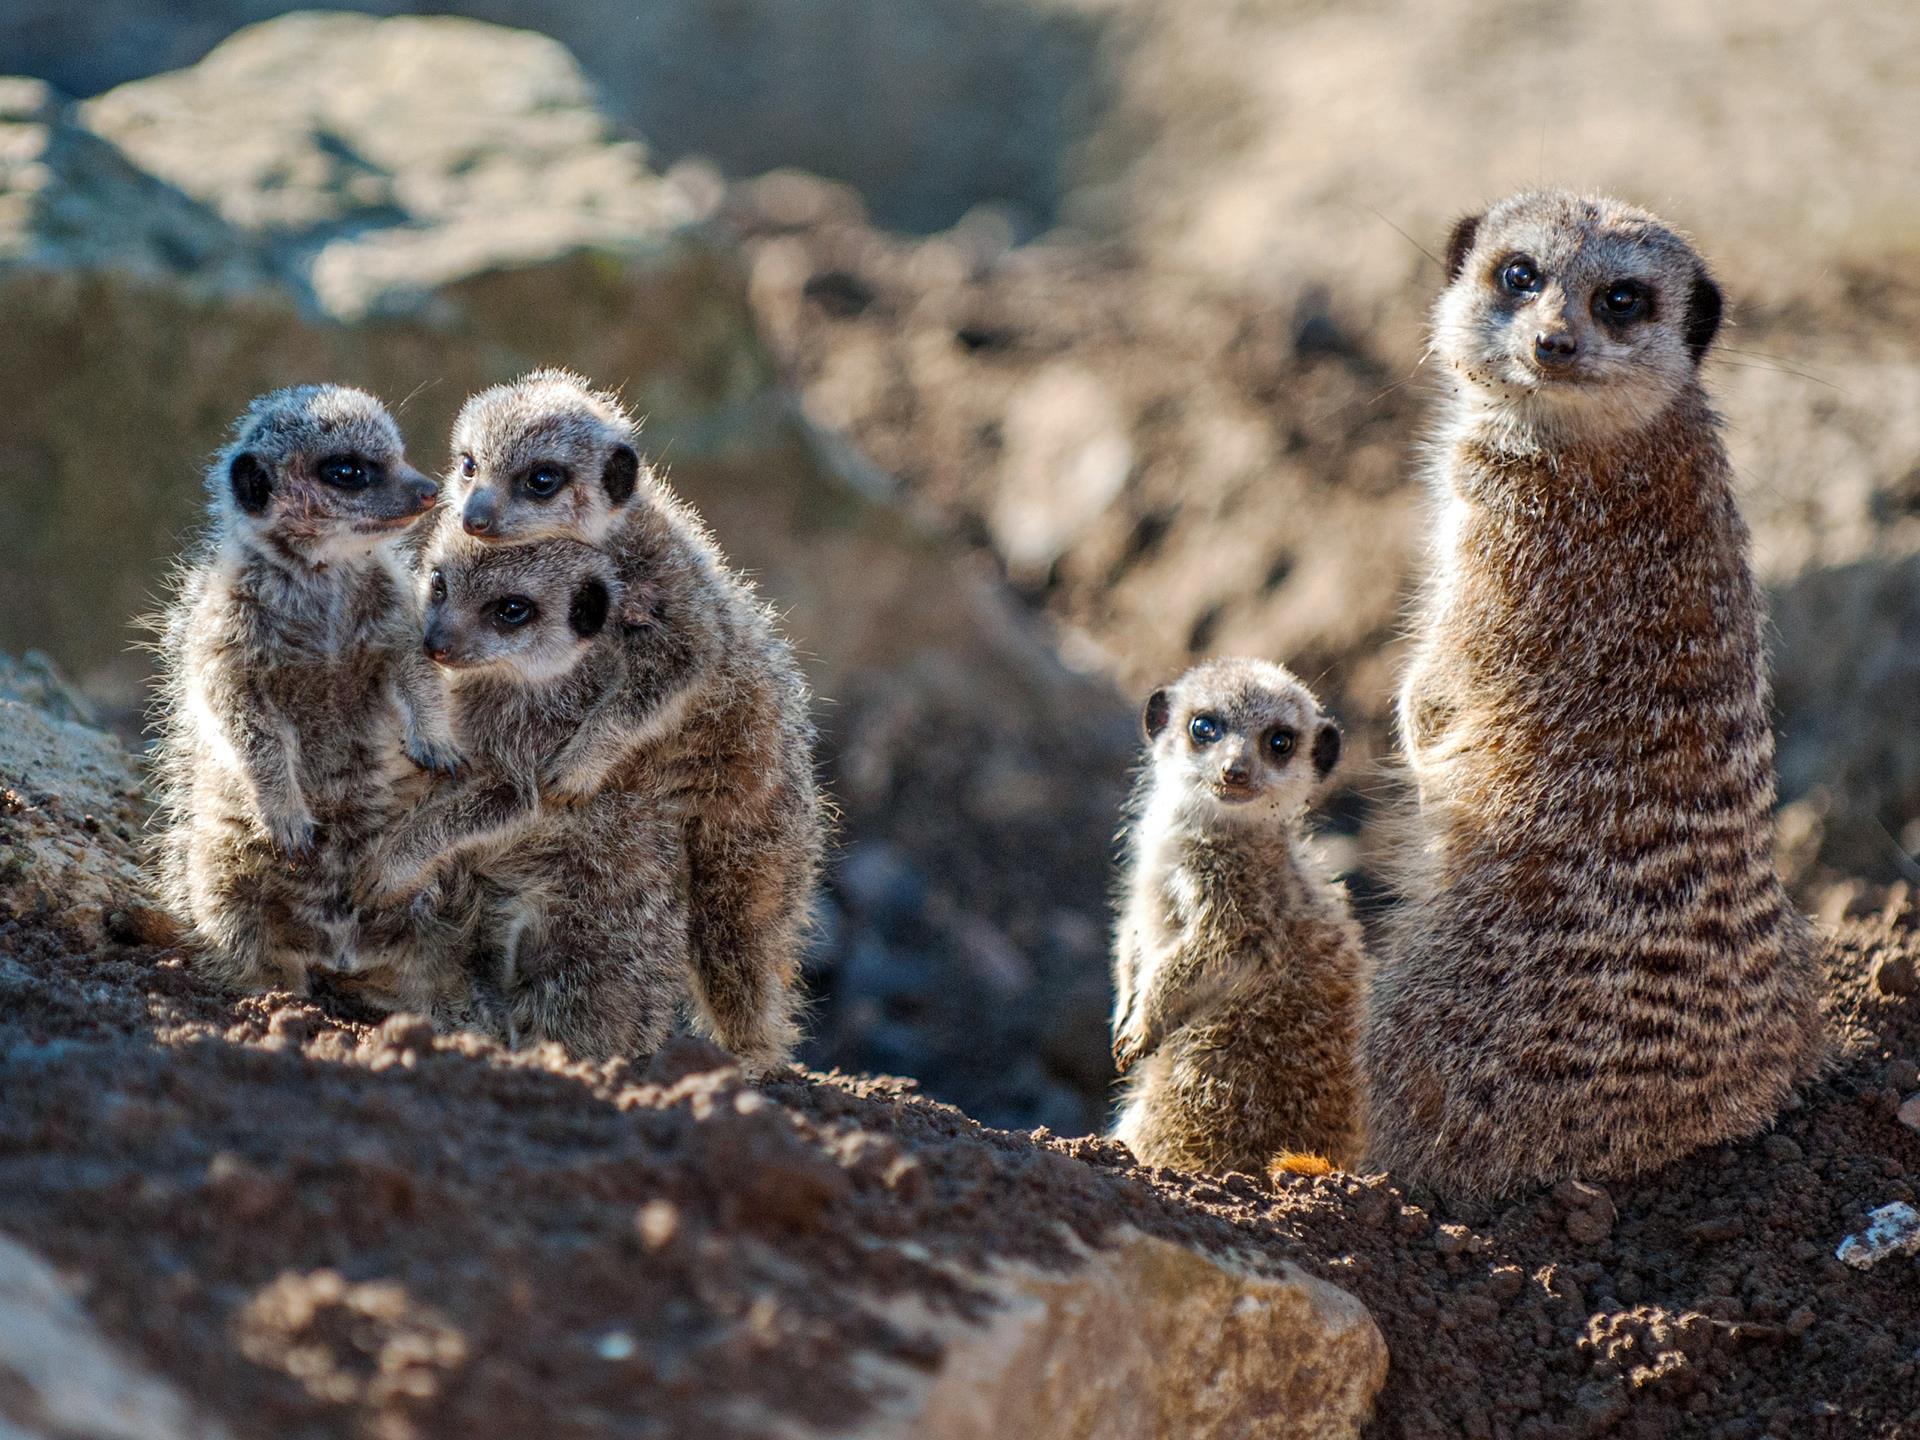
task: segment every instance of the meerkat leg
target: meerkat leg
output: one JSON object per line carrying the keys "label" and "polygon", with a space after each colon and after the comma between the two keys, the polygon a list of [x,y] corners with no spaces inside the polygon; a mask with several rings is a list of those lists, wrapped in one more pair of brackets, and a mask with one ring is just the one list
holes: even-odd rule
{"label": "meerkat leg", "polygon": [[[257,854],[255,865],[237,864],[231,852],[209,854],[210,845],[195,844],[189,858],[188,902],[191,919],[204,944],[191,963],[202,977],[226,989],[249,992],[285,989],[299,995],[307,993],[309,968],[328,959],[325,935],[304,932],[295,922],[294,910],[262,867],[276,862]],[[251,848],[264,849],[257,840],[242,842]]]}
{"label": "meerkat leg", "polygon": [[552,896],[537,924],[526,926],[514,945],[507,982],[507,1006],[515,1044],[555,1041],[577,1058],[593,1060],[644,1055],[658,1048],[670,1031],[685,991],[685,927],[677,898],[633,896],[624,903]]}
{"label": "meerkat leg", "polygon": [[393,700],[403,719],[405,751],[410,761],[420,769],[448,776],[457,776],[465,766],[465,758],[452,737],[450,706],[445,683],[417,649],[410,648],[397,653],[392,688]]}
{"label": "meerkat leg", "polygon": [[693,986],[700,1028],[752,1067],[764,1068],[786,1063],[799,1037],[798,971],[818,853],[817,822],[805,798],[787,786],[749,821],[723,825],[697,817],[688,832],[689,925]]}

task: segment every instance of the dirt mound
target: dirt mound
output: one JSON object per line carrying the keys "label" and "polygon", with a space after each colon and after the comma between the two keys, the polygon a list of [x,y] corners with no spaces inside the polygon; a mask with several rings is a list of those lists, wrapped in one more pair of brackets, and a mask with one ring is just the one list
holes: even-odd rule
{"label": "dirt mound", "polygon": [[1364,1300],[1386,1336],[1392,1363],[1373,1433],[1383,1436],[1898,1436],[1909,1426],[1920,1373],[1920,1286],[1906,1257],[1858,1272],[1834,1257],[1877,1207],[1916,1197],[1920,1139],[1894,1112],[1920,1081],[1920,1009],[1898,990],[1899,961],[1920,957],[1913,903],[1899,893],[1873,918],[1844,926],[1832,962],[1837,1065],[1770,1136],[1712,1150],[1635,1185],[1573,1185],[1482,1213],[1438,1211],[1379,1176],[1209,1182],[1138,1170],[1109,1142],[988,1130],[900,1081],[792,1071],[755,1089],[699,1042],[677,1042],[645,1068],[572,1066],[555,1054],[515,1055],[399,1017],[374,1024],[286,997],[228,1001],[201,988],[171,951],[137,947],[78,953],[53,932],[6,924],[0,938],[0,1226],[60,1266],[104,1330],[205,1403],[239,1435],[771,1434],[778,1416],[835,1431],[861,1424],[879,1402],[852,1354],[923,1376],[941,1365],[947,1341],[883,1299],[962,1317],[995,1305],[963,1276],[991,1262],[1064,1269],[1125,1228],[1313,1271]]}

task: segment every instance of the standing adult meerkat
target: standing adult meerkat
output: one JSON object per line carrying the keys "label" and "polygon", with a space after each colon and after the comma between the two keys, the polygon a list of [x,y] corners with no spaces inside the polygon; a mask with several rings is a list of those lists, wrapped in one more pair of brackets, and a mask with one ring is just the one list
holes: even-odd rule
{"label": "standing adult meerkat", "polygon": [[1652,215],[1609,199],[1533,192],[1508,199],[1454,229],[1432,342],[1451,386],[1433,456],[1439,523],[1398,718],[1420,806],[1402,895],[1373,984],[1364,1037],[1373,1161],[1446,1192],[1492,1193],[1572,1175],[1630,1175],[1764,1126],[1822,1053],[1813,935],[1782,891],[1772,860],[1773,755],[1762,616],[1724,450],[1697,372],[1720,322],[1721,295],[1689,241]]}
{"label": "standing adult meerkat", "polygon": [[545,370],[473,396],[456,421],[444,529],[456,526],[481,544],[518,544],[563,538],[601,547],[613,558],[621,593],[613,619],[630,677],[623,693],[610,693],[544,768],[541,791],[551,803],[573,803],[593,793],[610,769],[640,750],[683,822],[689,873],[689,930],[696,1000],[703,1029],[744,1060],[761,1067],[785,1061],[797,1039],[799,957],[824,847],[825,819],[815,777],[810,695],[794,654],[748,583],[730,569],[702,522],[639,460],[634,424],[617,400],[563,371]]}
{"label": "standing adult meerkat", "polygon": [[1312,1153],[1349,1167],[1360,1157],[1362,1114],[1355,1060],[1364,965],[1361,937],[1343,888],[1325,874],[1302,825],[1308,802],[1338,762],[1340,731],[1305,687],[1281,665],[1230,658],[1202,664],[1150,697],[1143,716],[1149,754],[1134,796],[1115,943],[1114,1055],[1129,1084],[1114,1132],[1143,1163],[1187,1170],[1262,1174],[1282,1151]]}
{"label": "standing adult meerkat", "polygon": [[421,770],[452,771],[460,760],[449,734],[443,683],[420,653],[414,587],[394,551],[397,538],[436,503],[437,485],[407,465],[397,426],[375,397],[343,386],[305,386],[272,393],[253,402],[207,476],[213,525],[198,554],[187,562],[161,632],[162,702],[156,770],[163,822],[157,861],[159,887],[170,908],[192,926],[199,970],[231,988],[304,990],[314,967],[353,972],[392,959],[422,938],[410,917],[360,915],[349,900],[374,839],[426,784]]}
{"label": "standing adult meerkat", "polygon": [[428,594],[422,648],[449,677],[455,734],[472,760],[468,776],[440,786],[386,835],[370,868],[376,906],[391,911],[421,893],[480,894],[471,1014],[511,1043],[554,1041],[583,1059],[629,1057],[653,1051],[667,1038],[688,986],[686,862],[678,815],[645,763],[614,763],[590,793],[563,807],[542,802],[539,781],[552,756],[585,725],[619,726],[621,706],[608,702],[630,692],[623,647],[607,627],[620,589],[611,557],[593,547],[558,539],[525,546],[481,545],[453,529],[437,534],[423,552]]}

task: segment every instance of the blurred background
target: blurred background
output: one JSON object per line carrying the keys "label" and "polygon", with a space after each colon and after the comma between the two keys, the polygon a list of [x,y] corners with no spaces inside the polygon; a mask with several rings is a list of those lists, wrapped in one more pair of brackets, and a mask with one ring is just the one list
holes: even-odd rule
{"label": "blurred background", "polygon": [[1842,911],[1858,891],[1920,870],[1920,5],[1887,3],[1413,0],[574,0],[292,13],[270,0],[6,0],[1,22],[0,143],[0,650],[44,652],[134,742],[149,668],[136,625],[201,513],[200,467],[252,394],[298,380],[362,383],[396,405],[418,464],[440,469],[451,415],[468,392],[538,364],[567,364],[627,394],[653,453],[785,614],[819,688],[825,769],[844,819],[812,963],[815,1063],[906,1074],[991,1123],[1084,1131],[1107,1103],[1106,886],[1140,695],[1202,654],[1245,651],[1284,660],[1322,691],[1356,742],[1325,831],[1363,902],[1372,903],[1372,819],[1394,795],[1386,721],[1423,522],[1417,451],[1432,381],[1420,365],[1437,248],[1457,213],[1532,183],[1607,188],[1694,231],[1725,283],[1732,322],[1710,361],[1774,613],[1784,870],[1809,906]]}

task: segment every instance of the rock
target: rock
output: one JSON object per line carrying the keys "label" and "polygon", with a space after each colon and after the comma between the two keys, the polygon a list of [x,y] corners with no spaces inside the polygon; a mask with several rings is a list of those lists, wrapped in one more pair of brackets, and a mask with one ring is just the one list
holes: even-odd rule
{"label": "rock", "polygon": [[863,1437],[913,1437],[917,1440],[1061,1440],[1088,1435],[1107,1440],[1226,1440],[1284,1440],[1359,1436],[1387,1370],[1386,1345],[1367,1310],[1345,1292],[1288,1264],[1270,1277],[1154,1238],[1124,1233],[1064,1275],[1004,1265],[986,1283],[1000,1307],[979,1327],[944,1326],[948,1353],[936,1377],[886,1422],[861,1432]]}
{"label": "rock", "polygon": [[1870,1211],[1866,1231],[1846,1237],[1835,1252],[1837,1258],[1854,1269],[1866,1270],[1891,1257],[1920,1254],[1920,1212],[1907,1202],[1893,1202]]}
{"label": "rock", "polygon": [[1099,378],[1083,368],[1062,363],[1041,371],[1011,400],[1005,420],[1005,484],[989,518],[994,536],[1011,572],[1032,582],[1043,578],[1048,567],[1095,523],[1123,488],[1134,460],[1125,414]]}
{"label": "rock", "polygon": [[176,185],[261,244],[276,271],[321,313],[342,320],[422,312],[440,287],[483,270],[541,264],[580,250],[640,255],[671,245],[694,211],[685,194],[650,171],[642,144],[618,137],[572,54],[546,36],[444,17],[373,17],[313,11],[241,30],[192,68],[123,86],[80,107],[83,122],[153,175]]}
{"label": "rock", "polygon": [[0,1372],[7,1380],[0,1397],[0,1432],[13,1440],[62,1440],[83,1435],[91,1440],[224,1440],[226,1429],[197,1411],[184,1394],[130,1362],[96,1330],[49,1265],[24,1247],[0,1235]]}
{"label": "rock", "polygon": [[1871,982],[1878,993],[1888,996],[1911,996],[1920,991],[1920,971],[1916,967],[1912,956],[1894,951],[1886,951],[1875,959],[1870,975]]}
{"label": "rock", "polygon": [[64,684],[43,667],[27,667],[0,654],[0,918],[27,919],[64,928],[83,944],[100,945],[114,932],[141,929],[129,916],[153,914],[142,875],[140,838],[149,810],[133,760],[112,736],[70,715],[77,713],[72,702],[61,698]]}
{"label": "rock", "polygon": [[1901,1122],[1916,1131],[1920,1131],[1920,1092],[1906,1098],[1898,1108],[1897,1117]]}

